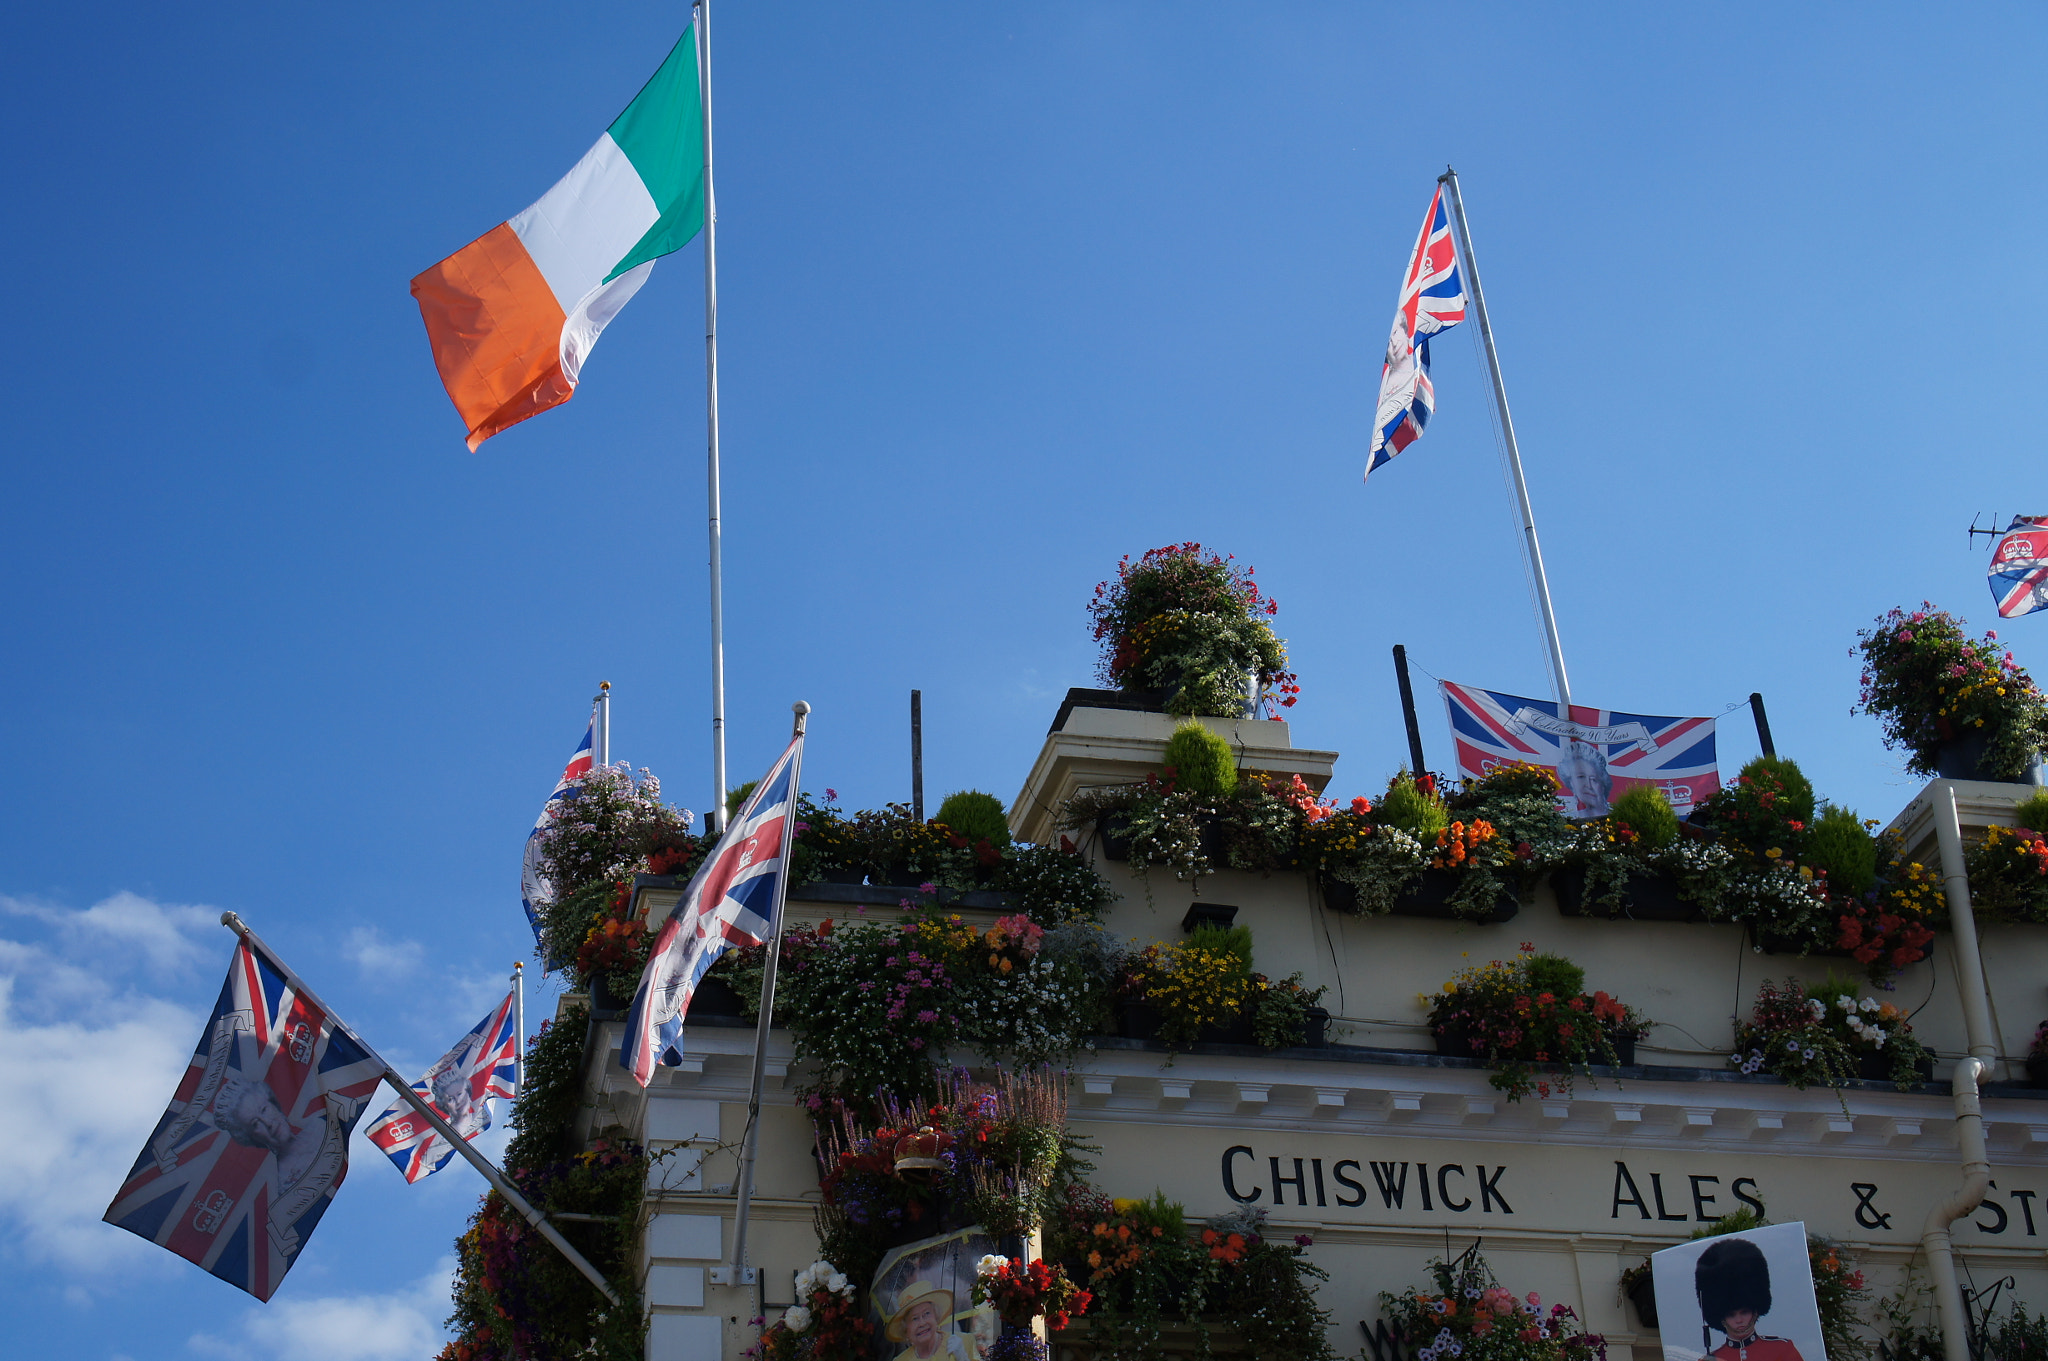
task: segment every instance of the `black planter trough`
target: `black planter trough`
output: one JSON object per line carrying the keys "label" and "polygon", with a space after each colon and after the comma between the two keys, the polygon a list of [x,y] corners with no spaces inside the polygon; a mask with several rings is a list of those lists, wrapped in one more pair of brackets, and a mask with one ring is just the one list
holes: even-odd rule
{"label": "black planter trough", "polygon": [[1129,860],[1131,849],[1131,837],[1129,829],[1129,820],[1125,815],[1112,813],[1097,819],[1097,830],[1103,858],[1121,863]]}
{"label": "black planter trough", "polygon": [[1631,875],[1624,888],[1624,904],[1618,912],[1607,905],[1587,903],[1584,871],[1575,867],[1566,867],[1553,872],[1551,880],[1559,911],[1562,916],[1669,922],[1698,922],[1706,920],[1704,909],[1680,897],[1675,879],[1663,873]]}
{"label": "black planter trough", "polygon": [[1442,920],[1463,920],[1486,924],[1499,924],[1513,919],[1519,912],[1519,899],[1512,890],[1502,891],[1489,909],[1475,916],[1454,910],[1447,901],[1461,885],[1461,875],[1457,871],[1425,869],[1418,885],[1395,899],[1390,909],[1392,915]]}
{"label": "black planter trough", "polygon": [[[1417,887],[1395,899],[1390,908],[1390,914],[1424,919],[1473,921],[1479,924],[1497,924],[1509,921],[1518,914],[1520,902],[1513,890],[1503,891],[1490,908],[1476,917],[1453,910],[1446,901],[1459,886],[1459,876],[1455,871],[1425,870]],[[1356,916],[1360,911],[1357,889],[1348,882],[1322,874],[1318,880],[1324,903],[1328,909]]]}
{"label": "black planter trough", "polygon": [[[1891,1056],[1885,1052],[1869,1053],[1858,1054],[1858,1076],[1864,1080],[1893,1082],[1893,1062]],[[1931,1056],[1920,1060],[1915,1064],[1915,1075],[1920,1082],[1930,1082],[1933,1078],[1934,1061]]]}

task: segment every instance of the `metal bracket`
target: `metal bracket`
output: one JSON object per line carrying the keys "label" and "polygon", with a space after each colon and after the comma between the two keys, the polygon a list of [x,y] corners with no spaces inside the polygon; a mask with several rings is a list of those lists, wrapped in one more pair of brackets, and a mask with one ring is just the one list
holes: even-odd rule
{"label": "metal bracket", "polygon": [[758,1269],[752,1266],[735,1267],[730,1265],[711,1267],[708,1274],[711,1283],[724,1286],[756,1284],[758,1279]]}

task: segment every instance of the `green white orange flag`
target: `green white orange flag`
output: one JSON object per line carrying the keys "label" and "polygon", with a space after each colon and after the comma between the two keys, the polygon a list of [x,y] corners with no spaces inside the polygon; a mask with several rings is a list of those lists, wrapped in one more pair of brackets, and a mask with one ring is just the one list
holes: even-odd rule
{"label": "green white orange flag", "polygon": [[703,117],[693,31],[687,29],[658,71],[574,168],[533,205],[412,280],[439,373],[468,430],[468,448],[475,451],[485,439],[572,397],[582,366],[603,329],[647,279],[655,259],[683,247],[702,229],[704,209]]}

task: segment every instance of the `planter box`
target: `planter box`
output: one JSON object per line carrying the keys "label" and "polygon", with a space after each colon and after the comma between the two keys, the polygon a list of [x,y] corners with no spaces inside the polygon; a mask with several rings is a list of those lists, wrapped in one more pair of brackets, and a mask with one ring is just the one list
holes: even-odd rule
{"label": "planter box", "polygon": [[1322,1048],[1328,1045],[1328,1026],[1332,1015],[1325,1009],[1319,1006],[1307,1008],[1307,1022],[1302,1047],[1313,1048]]}
{"label": "planter box", "polygon": [[[1475,921],[1480,924],[1498,924],[1514,919],[1520,908],[1519,897],[1512,891],[1504,891],[1489,910],[1477,917],[1461,916],[1446,905],[1446,901],[1459,886],[1459,874],[1453,871],[1424,870],[1420,883],[1413,889],[1397,898],[1389,909],[1391,915],[1442,920]],[[1356,887],[1347,882],[1328,876],[1317,876],[1325,908],[1356,916],[1360,910]]]}
{"label": "planter box", "polygon": [[[1881,1053],[1862,1053],[1858,1055],[1858,1076],[1866,1080],[1892,1082],[1892,1061],[1889,1055]],[[1932,1081],[1934,1064],[1932,1057],[1921,1061],[1916,1067],[1918,1080],[1924,1082]]]}
{"label": "planter box", "polygon": [[2027,1083],[2036,1088],[2048,1088],[2048,1055],[2029,1055],[2024,1062]]}
{"label": "planter box", "polygon": [[1518,913],[1520,905],[1517,895],[1511,890],[1503,892],[1495,901],[1491,909],[1475,917],[1454,912],[1445,901],[1461,886],[1461,873],[1456,871],[1424,869],[1421,881],[1415,888],[1395,899],[1390,909],[1391,915],[1444,920],[1476,921],[1481,924],[1497,924],[1512,920]]}
{"label": "planter box", "polygon": [[[1469,1037],[1461,1033],[1436,1035],[1436,1051],[1440,1056],[1484,1061],[1483,1056]],[[1636,1040],[1632,1037],[1617,1037],[1613,1041],[1618,1067],[1635,1067]],[[1554,1068],[1562,1065],[1544,1064],[1538,1067]]]}
{"label": "planter box", "polygon": [[1658,1330],[1659,1324],[1653,1277],[1646,1275],[1633,1284],[1628,1291],[1628,1296],[1636,1311],[1638,1317],[1645,1328],[1651,1330]]}
{"label": "planter box", "polygon": [[1247,1010],[1231,1020],[1222,1024],[1204,1027],[1197,1034],[1197,1042],[1218,1044],[1251,1045],[1255,1043],[1252,1014]]}
{"label": "planter box", "polygon": [[1141,1040],[1156,1040],[1162,1017],[1156,1006],[1140,1001],[1126,1001],[1123,1006],[1121,1020],[1121,1034],[1127,1038]]}
{"label": "planter box", "polygon": [[[1749,924],[1750,940],[1757,950],[1767,955],[1787,954],[1800,955],[1801,951],[1796,941],[1773,930],[1770,926],[1753,922]],[[1806,957],[1823,958],[1853,958],[1853,952],[1837,946],[1824,946],[1804,951]],[[1929,958],[1932,953],[1930,943]]]}
{"label": "planter box", "polygon": [[830,868],[820,872],[819,882],[841,884],[861,884],[864,880],[864,871],[858,869],[842,868]]}
{"label": "planter box", "polygon": [[1131,841],[1128,818],[1118,814],[1112,814],[1097,820],[1097,831],[1103,859],[1124,863],[1130,859]]}
{"label": "planter box", "polygon": [[688,1016],[744,1016],[743,998],[722,978],[708,977],[701,981],[691,997]]}
{"label": "planter box", "polygon": [[1676,881],[1666,874],[1632,874],[1625,887],[1623,908],[1616,913],[1604,905],[1589,905],[1585,899],[1585,874],[1580,868],[1562,868],[1552,874],[1551,881],[1560,914],[1564,916],[1671,922],[1700,922],[1707,919],[1702,907],[1679,898]]}

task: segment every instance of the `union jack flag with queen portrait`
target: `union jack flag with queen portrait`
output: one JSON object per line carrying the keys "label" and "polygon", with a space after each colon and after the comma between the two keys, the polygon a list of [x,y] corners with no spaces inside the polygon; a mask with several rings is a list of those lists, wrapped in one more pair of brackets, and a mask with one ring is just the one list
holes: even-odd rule
{"label": "union jack flag with queen portrait", "polygon": [[1989,572],[1989,583],[1999,615],[2008,619],[2048,607],[2048,516],[2015,516],[1995,545]]}
{"label": "union jack flag with queen portrait", "polygon": [[261,1300],[271,1299],[346,1176],[349,1136],[385,1072],[379,1060],[319,1006],[295,991],[283,969],[244,940],[238,946],[220,997],[164,1116],[103,1217],[106,1221],[158,1244]]}
{"label": "union jack flag with queen portrait", "polygon": [[1720,787],[1713,718],[1651,716],[1572,705],[1563,715],[1555,702],[1515,696],[1441,681],[1461,779],[1479,779],[1505,764],[1522,763],[1546,767],[1560,781],[1559,810],[1571,818],[1606,816],[1614,798],[1634,786],[1649,785],[1658,788],[1682,819]]}
{"label": "union jack flag with queen portrait", "polygon": [[[466,1140],[473,1140],[492,1124],[492,1101],[517,1098],[518,1047],[514,995],[511,991],[411,1088]],[[365,1131],[367,1139],[387,1155],[410,1184],[443,1168],[457,1153],[454,1147],[403,1100],[386,1109]]]}

